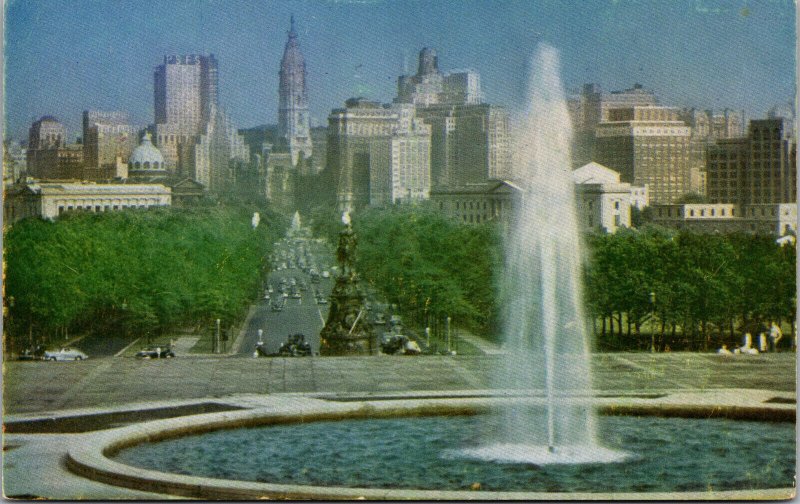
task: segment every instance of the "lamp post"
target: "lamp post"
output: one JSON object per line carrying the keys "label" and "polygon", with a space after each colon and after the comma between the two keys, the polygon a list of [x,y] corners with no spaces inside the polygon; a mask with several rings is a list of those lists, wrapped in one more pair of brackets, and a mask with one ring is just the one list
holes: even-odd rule
{"label": "lamp post", "polygon": [[651,291],[649,295],[650,302],[651,306],[651,322],[650,326],[651,332],[651,353],[655,353],[656,349],[655,350],[655,345],[654,328],[653,321],[655,318],[655,306],[656,296],[655,292]]}
{"label": "lamp post", "polygon": [[451,350],[451,335],[450,330],[451,318],[449,315],[446,319],[446,341],[447,353],[450,354]]}
{"label": "lamp post", "polygon": [[213,348],[212,349],[212,353],[219,353],[220,334],[221,326],[221,321],[218,317],[218,319],[216,319],[216,332],[214,340]]}

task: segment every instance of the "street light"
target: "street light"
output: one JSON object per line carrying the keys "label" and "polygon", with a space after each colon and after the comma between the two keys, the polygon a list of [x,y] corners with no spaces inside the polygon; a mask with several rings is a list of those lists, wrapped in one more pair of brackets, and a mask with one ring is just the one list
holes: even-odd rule
{"label": "street light", "polygon": [[649,296],[651,307],[651,322],[650,326],[651,334],[651,353],[655,353],[656,349],[655,348],[655,342],[653,321],[655,318],[655,306],[656,296],[655,292],[650,292]]}
{"label": "street light", "polygon": [[214,340],[213,348],[212,349],[212,353],[219,353],[220,333],[221,321],[218,317],[218,319],[216,319],[216,336]]}

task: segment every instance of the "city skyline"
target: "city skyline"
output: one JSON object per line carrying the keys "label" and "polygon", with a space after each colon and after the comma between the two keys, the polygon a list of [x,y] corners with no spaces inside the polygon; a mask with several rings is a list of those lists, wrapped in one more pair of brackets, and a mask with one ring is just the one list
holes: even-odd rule
{"label": "city skyline", "polygon": [[547,1],[457,2],[267,2],[244,0],[224,2],[180,0],[126,4],[88,0],[75,1],[12,1],[6,8],[6,74],[5,125],[7,138],[24,139],[33,120],[52,114],[67,126],[70,140],[79,134],[82,110],[91,109],[128,111],[134,124],[143,126],[154,122],[152,72],[167,54],[213,54],[219,59],[220,103],[238,127],[277,123],[278,105],[275,92],[290,16],[294,13],[300,42],[307,64],[312,125],[324,125],[329,112],[354,95],[388,103],[395,96],[398,76],[414,73],[417,52],[423,47],[436,48],[443,72],[468,67],[479,71],[486,102],[518,109],[524,94],[529,55],[538,41],[544,40],[558,48],[562,55],[564,80],[571,89],[588,82],[598,82],[605,90],[625,89],[637,82],[654,91],[665,106],[744,109],[751,118],[762,117],[770,107],[793,99],[795,92],[795,8],[791,2],[689,1],[663,3],[616,0],[575,3]]}

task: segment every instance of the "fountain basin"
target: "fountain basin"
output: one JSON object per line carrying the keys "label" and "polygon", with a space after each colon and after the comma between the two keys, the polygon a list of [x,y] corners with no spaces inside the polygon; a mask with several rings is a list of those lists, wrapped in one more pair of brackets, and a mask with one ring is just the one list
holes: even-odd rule
{"label": "fountain basin", "polygon": [[[458,416],[486,413],[489,409],[505,402],[519,404],[520,398],[471,397],[439,399],[407,399],[357,402],[338,402],[296,396],[276,398],[272,407],[161,420],[93,434],[86,443],[71,449],[68,456],[68,466],[76,473],[106,483],[155,492],[205,499],[257,499],[262,497],[300,499],[439,499],[454,500],[477,499],[519,499],[530,500],[553,499],[675,499],[786,498],[794,494],[794,488],[720,491],[715,490],[684,492],[567,492],[487,491],[374,488],[265,483],[173,474],[123,464],[110,458],[124,448],[142,443],[226,429],[266,425],[299,424],[319,421],[392,418],[435,415]],[[641,399],[607,398],[593,400],[601,412],[667,416],[695,416],[794,421],[794,409],[788,405],[754,402],[742,404],[713,404],[691,397],[680,403],[675,396],[655,400]],[[542,404],[541,398],[526,399],[533,405]]]}

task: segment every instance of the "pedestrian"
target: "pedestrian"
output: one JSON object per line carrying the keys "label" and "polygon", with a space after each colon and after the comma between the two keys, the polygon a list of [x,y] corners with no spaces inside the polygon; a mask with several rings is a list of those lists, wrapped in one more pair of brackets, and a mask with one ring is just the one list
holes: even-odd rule
{"label": "pedestrian", "polygon": [[783,336],[782,332],[780,328],[775,321],[772,321],[769,331],[770,352],[777,352],[778,344]]}

